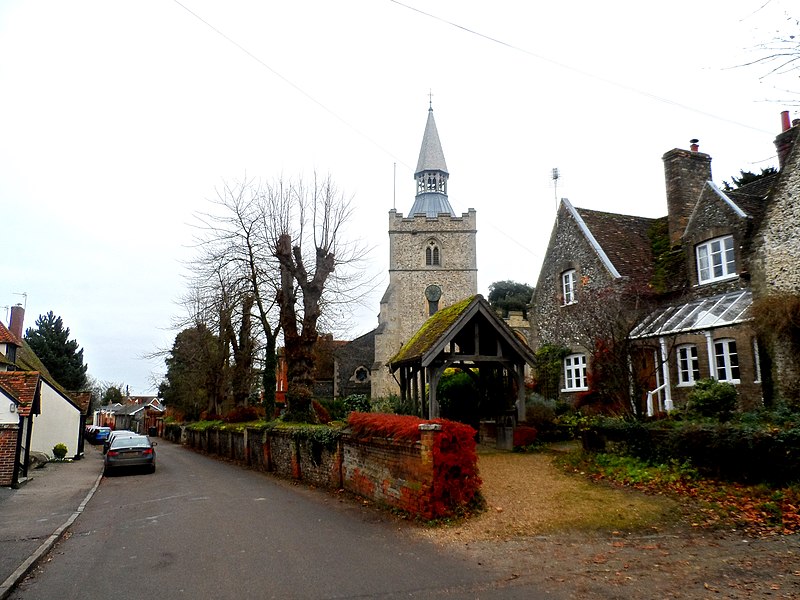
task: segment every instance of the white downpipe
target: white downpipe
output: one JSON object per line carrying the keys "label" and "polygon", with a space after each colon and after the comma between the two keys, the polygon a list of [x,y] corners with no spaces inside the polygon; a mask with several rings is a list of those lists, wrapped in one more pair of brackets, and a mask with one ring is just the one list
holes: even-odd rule
{"label": "white downpipe", "polygon": [[706,330],[704,333],[707,343],[707,347],[709,370],[709,374],[712,379],[716,379],[716,358],[714,350],[713,338],[710,330]]}
{"label": "white downpipe", "polygon": [[662,336],[659,340],[659,342],[662,360],[662,365],[664,393],[664,409],[668,412],[673,409],[673,402],[671,396],[670,374],[669,367],[669,358],[665,340]]}

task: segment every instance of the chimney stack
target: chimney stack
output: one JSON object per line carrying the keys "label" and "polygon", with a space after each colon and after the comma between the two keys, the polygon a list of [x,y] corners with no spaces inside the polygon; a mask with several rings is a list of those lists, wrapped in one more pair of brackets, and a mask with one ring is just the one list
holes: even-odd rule
{"label": "chimney stack", "polygon": [[782,131],[776,138],[774,142],[777,152],[779,163],[779,169],[783,169],[785,163],[791,151],[800,130],[800,119],[795,119],[790,123],[789,111],[781,111],[781,123]]}
{"label": "chimney stack", "polygon": [[664,154],[662,158],[664,163],[668,214],[668,227],[671,247],[679,244],[693,210],[707,181],[711,181],[711,157],[707,154],[699,152],[698,140],[693,138],[690,142],[691,151],[676,148]]}
{"label": "chimney stack", "polygon": [[11,314],[9,331],[22,341],[23,335],[24,309],[20,303],[11,307]]}

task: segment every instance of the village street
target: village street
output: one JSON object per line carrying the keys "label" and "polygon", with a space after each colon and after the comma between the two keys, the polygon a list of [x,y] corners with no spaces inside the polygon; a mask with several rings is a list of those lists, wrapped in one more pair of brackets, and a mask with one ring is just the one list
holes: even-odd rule
{"label": "village street", "polygon": [[[423,598],[557,598],[517,579],[513,574],[446,551],[407,532],[407,527],[370,507],[286,482],[191,452],[177,445],[162,441],[158,444],[158,469],[154,475],[136,474],[105,477],[84,511],[62,540],[10,597],[15,599],[152,598]],[[89,446],[86,460],[101,462],[98,449]]]}

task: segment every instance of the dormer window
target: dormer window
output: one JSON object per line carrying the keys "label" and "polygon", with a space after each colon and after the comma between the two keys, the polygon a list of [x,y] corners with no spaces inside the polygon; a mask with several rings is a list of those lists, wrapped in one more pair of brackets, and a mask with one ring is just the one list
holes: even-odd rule
{"label": "dormer window", "polygon": [[733,237],[729,235],[707,241],[696,246],[698,283],[703,284],[730,278],[736,276],[736,269]]}
{"label": "dormer window", "polygon": [[576,272],[573,268],[562,273],[561,279],[562,291],[562,305],[568,305],[576,302]]}
{"label": "dormer window", "polygon": [[440,250],[436,241],[430,240],[426,248],[425,255],[425,262],[426,266],[441,266],[440,257]]}

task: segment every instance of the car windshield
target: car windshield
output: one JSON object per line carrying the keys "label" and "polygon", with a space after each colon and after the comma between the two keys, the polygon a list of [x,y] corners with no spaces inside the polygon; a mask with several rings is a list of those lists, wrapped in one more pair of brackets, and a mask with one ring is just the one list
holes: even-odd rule
{"label": "car windshield", "polygon": [[118,437],[113,440],[111,444],[111,448],[115,449],[123,447],[127,448],[134,447],[150,447],[150,440],[145,436],[136,435],[128,437]]}

